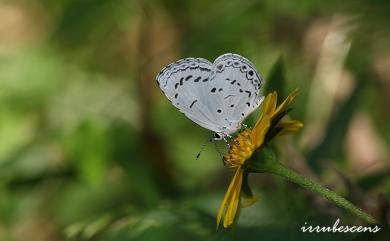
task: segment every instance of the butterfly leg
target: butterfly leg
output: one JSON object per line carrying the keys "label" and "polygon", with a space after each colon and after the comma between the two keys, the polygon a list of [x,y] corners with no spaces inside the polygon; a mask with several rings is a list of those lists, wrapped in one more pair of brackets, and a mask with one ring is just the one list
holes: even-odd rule
{"label": "butterfly leg", "polygon": [[231,137],[230,135],[227,135],[223,137],[224,142],[226,143],[229,148],[230,148],[230,144],[227,138],[226,137],[232,138]]}

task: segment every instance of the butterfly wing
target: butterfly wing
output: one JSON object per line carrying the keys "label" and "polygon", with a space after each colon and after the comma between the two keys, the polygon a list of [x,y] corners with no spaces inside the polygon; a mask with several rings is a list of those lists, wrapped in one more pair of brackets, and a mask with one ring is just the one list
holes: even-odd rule
{"label": "butterfly wing", "polygon": [[156,78],[158,84],[171,103],[181,112],[194,122],[205,128],[215,132],[219,131],[218,125],[209,109],[204,104],[204,100],[208,98],[207,93],[204,93],[204,86],[210,79],[213,74],[213,64],[206,59],[198,58],[185,58],[187,59],[182,59],[168,65],[160,71]]}
{"label": "butterfly wing", "polygon": [[177,61],[165,67],[158,75],[156,79],[160,87],[172,104],[190,119],[201,126],[215,132],[227,134],[231,134],[241,127],[242,121],[261,104],[262,99],[259,95],[259,90],[263,84],[263,80],[250,61],[236,54],[224,54],[216,59],[213,64],[207,60],[200,58],[188,58]]}
{"label": "butterfly wing", "polygon": [[210,96],[206,100],[205,105],[213,115],[218,127],[219,127],[219,131],[228,134],[232,133],[241,128],[242,121],[260,105],[264,97],[259,95],[259,91],[263,84],[263,80],[251,62],[245,58],[239,55],[230,53],[222,55],[215,60],[213,64],[215,74],[212,79],[208,84],[205,93],[209,92]]}

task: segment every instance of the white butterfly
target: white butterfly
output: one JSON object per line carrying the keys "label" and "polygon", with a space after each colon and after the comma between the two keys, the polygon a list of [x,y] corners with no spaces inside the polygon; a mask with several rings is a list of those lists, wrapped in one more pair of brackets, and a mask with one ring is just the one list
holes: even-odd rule
{"label": "white butterfly", "polygon": [[215,139],[220,139],[225,137],[241,128],[243,120],[260,105],[265,97],[259,95],[259,91],[263,84],[263,80],[251,62],[240,55],[228,53],[220,56],[212,63],[204,58],[190,58],[182,59],[168,65],[161,70],[156,78],[158,84],[164,93],[174,106],[181,112],[190,119],[201,126],[214,132]]}

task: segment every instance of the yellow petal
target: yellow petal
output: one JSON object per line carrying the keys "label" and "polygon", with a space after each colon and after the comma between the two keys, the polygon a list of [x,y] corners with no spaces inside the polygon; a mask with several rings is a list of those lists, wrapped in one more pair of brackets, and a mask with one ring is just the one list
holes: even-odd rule
{"label": "yellow petal", "polygon": [[260,121],[254,128],[252,134],[252,138],[254,145],[255,149],[256,149],[262,145],[264,141],[265,136],[270,126],[271,122],[271,116],[269,115],[263,115],[263,117]]}
{"label": "yellow petal", "polygon": [[223,225],[225,228],[233,224],[234,220],[237,210],[239,200],[241,191],[243,172],[240,167],[238,168],[230,184],[222,202],[217,215],[217,229],[221,221],[223,214],[224,216]]}
{"label": "yellow petal", "polygon": [[282,129],[278,134],[278,136],[283,135],[290,134],[296,132],[303,127],[303,123],[300,121],[296,120],[293,120],[289,121],[283,121],[276,126]]}
{"label": "yellow petal", "polygon": [[228,205],[224,219],[223,226],[226,228],[233,224],[235,219],[235,215],[236,215],[240,197],[242,180],[242,175],[240,175],[237,180],[235,184],[235,188],[233,189],[230,203]]}
{"label": "yellow petal", "polygon": [[263,109],[261,113],[260,117],[255,125],[256,126],[262,120],[265,115],[269,115],[273,113],[276,107],[277,99],[277,94],[275,91],[267,95],[263,103]]}
{"label": "yellow petal", "polygon": [[277,105],[277,92],[275,91],[270,94],[270,98],[269,105],[264,110],[265,114],[269,114],[273,113]]}
{"label": "yellow petal", "polygon": [[285,108],[299,93],[299,89],[297,88],[292,92],[291,92],[289,96],[281,103],[273,113],[272,116],[274,116],[278,115],[281,111],[285,109]]}
{"label": "yellow petal", "polygon": [[277,94],[275,91],[267,95],[264,101],[264,106],[260,117],[254,127],[252,133],[252,140],[254,143],[255,149],[256,149],[261,146],[264,140],[265,135],[268,130],[270,126],[271,119],[276,107],[277,101]]}
{"label": "yellow petal", "polygon": [[257,202],[258,200],[258,198],[254,196],[250,196],[242,195],[242,198],[241,207],[245,208],[250,206]]}

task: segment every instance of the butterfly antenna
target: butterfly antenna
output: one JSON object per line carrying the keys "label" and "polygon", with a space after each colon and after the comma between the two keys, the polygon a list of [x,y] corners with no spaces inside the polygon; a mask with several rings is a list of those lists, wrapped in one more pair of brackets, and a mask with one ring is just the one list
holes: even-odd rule
{"label": "butterfly antenna", "polygon": [[202,145],[200,150],[196,156],[196,160],[198,160],[199,159],[201,154],[205,149],[207,142],[210,142],[214,139],[211,138],[209,139],[207,139]]}

